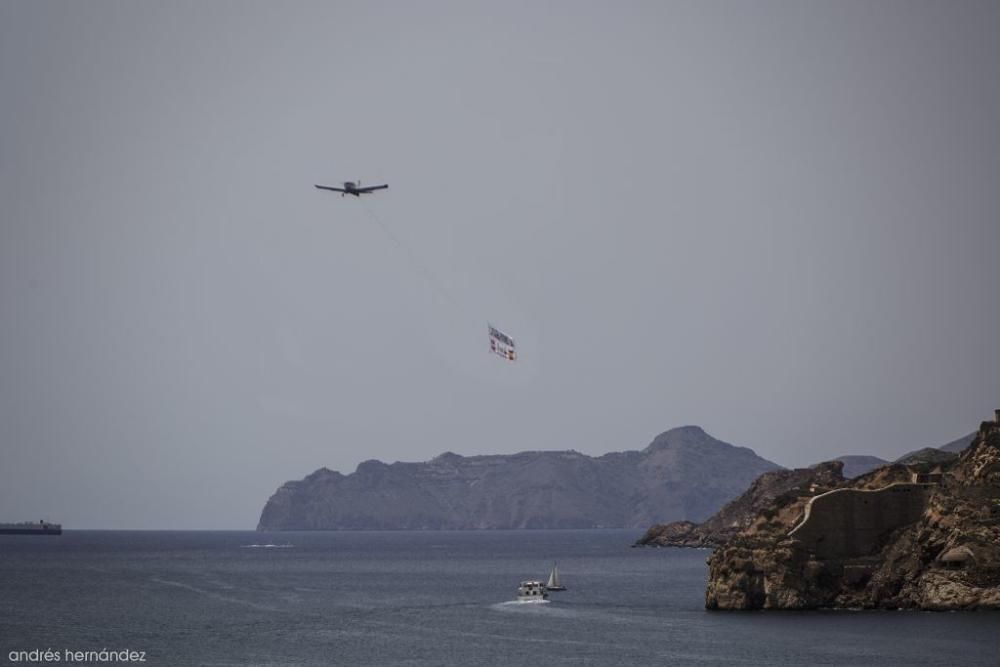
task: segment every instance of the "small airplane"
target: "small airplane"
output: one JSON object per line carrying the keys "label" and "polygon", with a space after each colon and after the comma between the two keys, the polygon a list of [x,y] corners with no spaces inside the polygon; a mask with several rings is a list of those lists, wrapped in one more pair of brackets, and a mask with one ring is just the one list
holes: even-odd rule
{"label": "small airplane", "polygon": [[343,196],[349,194],[358,197],[363,194],[368,194],[378,190],[387,189],[388,185],[386,184],[362,187],[360,179],[356,182],[347,181],[342,183],[343,188],[320,185],[315,185],[316,188],[326,190],[340,192]]}

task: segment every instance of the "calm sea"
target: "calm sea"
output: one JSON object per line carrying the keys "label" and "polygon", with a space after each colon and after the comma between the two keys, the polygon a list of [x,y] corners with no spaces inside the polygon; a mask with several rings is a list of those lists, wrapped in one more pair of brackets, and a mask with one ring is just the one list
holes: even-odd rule
{"label": "calm sea", "polygon": [[[13,650],[51,649],[65,657],[64,651],[144,650],[147,665],[856,665],[1000,665],[1000,613],[838,612],[709,613],[702,608],[708,551],[628,548],[639,533],[626,531],[371,532],[304,533],[67,531],[62,537],[0,536],[0,664],[8,664]],[[512,603],[519,580],[545,577],[556,560],[569,591],[552,595],[550,604],[528,605]]]}

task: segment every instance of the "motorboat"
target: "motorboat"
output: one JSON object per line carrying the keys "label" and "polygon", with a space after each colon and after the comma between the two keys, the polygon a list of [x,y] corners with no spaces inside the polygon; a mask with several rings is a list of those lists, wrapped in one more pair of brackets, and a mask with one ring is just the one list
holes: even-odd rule
{"label": "motorboat", "polygon": [[542,581],[530,580],[528,581],[522,581],[518,589],[518,595],[517,600],[520,602],[543,602],[547,600],[548,596],[547,587]]}

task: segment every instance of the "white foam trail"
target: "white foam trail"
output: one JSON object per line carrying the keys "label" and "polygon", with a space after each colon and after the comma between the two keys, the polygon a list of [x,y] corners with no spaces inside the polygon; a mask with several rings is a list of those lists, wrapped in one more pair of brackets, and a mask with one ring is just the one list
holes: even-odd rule
{"label": "white foam trail", "polygon": [[546,600],[528,600],[524,601],[514,600],[493,604],[489,608],[501,611],[505,611],[522,610],[527,611],[533,608],[537,608],[543,605],[548,605],[552,601]]}
{"label": "white foam trail", "polygon": [[543,614],[548,617],[571,618],[591,618],[614,622],[626,622],[633,623],[637,620],[599,609],[575,607],[570,607],[563,605],[539,605],[539,603],[551,603],[553,600],[533,600],[522,602],[515,600],[489,605],[493,611],[521,613],[532,613]]}
{"label": "white foam trail", "polygon": [[279,608],[264,605],[221,594],[217,592],[203,589],[181,582],[158,578],[159,577],[151,577],[150,581],[160,584],[179,588],[220,601],[224,602],[237,604],[261,610],[274,612],[281,611]]}

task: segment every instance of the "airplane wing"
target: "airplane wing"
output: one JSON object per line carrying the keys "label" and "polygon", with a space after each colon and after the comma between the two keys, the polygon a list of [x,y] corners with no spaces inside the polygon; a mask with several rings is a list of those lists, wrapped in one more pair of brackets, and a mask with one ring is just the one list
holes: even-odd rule
{"label": "airplane wing", "polygon": [[354,188],[354,192],[361,193],[368,193],[377,190],[388,189],[387,183],[382,185],[361,187]]}
{"label": "airplane wing", "polygon": [[334,191],[345,193],[346,191],[345,189],[328,186],[319,185],[315,185],[316,188],[319,189]]}

